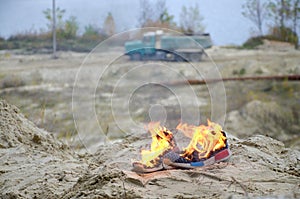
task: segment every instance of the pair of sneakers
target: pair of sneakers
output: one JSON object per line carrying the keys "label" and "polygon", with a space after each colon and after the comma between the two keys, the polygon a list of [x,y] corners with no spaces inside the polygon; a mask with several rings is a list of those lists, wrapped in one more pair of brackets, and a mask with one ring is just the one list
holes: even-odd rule
{"label": "pair of sneakers", "polygon": [[[140,173],[148,173],[166,169],[177,169],[175,168],[184,169],[189,169],[206,166],[223,161],[225,161],[229,159],[231,155],[231,151],[230,151],[228,143],[227,138],[226,138],[225,147],[222,148],[212,152],[210,154],[207,158],[198,159],[194,159],[190,160],[182,156],[182,151],[180,151],[177,146],[173,149],[166,152],[159,157],[159,160],[157,164],[151,167],[148,167],[143,164],[139,162],[134,162],[133,165],[133,171]],[[222,131],[223,135],[226,137],[226,132]],[[193,155],[197,156],[197,153]]]}

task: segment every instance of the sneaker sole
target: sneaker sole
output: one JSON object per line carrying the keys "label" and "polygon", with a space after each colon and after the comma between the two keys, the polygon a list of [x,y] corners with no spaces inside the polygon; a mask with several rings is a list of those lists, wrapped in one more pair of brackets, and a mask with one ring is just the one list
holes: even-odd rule
{"label": "sneaker sole", "polygon": [[156,167],[148,168],[150,167],[145,167],[142,163],[138,162],[134,162],[132,165],[133,167],[132,171],[139,173],[149,173],[159,171],[164,169],[163,165],[161,164]]}
{"label": "sneaker sole", "polygon": [[213,156],[205,160],[197,162],[183,163],[177,163],[172,161],[168,158],[163,158],[162,165],[164,169],[170,169],[179,168],[188,169],[202,167],[214,164],[219,162],[224,161],[229,159],[231,155],[231,151],[227,148],[225,148]]}

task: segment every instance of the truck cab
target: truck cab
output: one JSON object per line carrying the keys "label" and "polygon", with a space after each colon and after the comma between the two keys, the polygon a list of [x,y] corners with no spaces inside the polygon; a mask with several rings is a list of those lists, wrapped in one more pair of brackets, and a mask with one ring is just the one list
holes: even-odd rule
{"label": "truck cab", "polygon": [[143,35],[143,39],[141,40],[129,41],[125,43],[125,47],[126,55],[129,55],[131,60],[140,60],[145,57],[155,56],[156,52],[156,46],[157,42],[156,37],[157,34],[154,32],[148,32]]}

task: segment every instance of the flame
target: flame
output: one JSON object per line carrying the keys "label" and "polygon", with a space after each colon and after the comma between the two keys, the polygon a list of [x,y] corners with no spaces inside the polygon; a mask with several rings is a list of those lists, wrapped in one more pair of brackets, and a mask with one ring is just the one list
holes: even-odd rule
{"label": "flame", "polygon": [[[223,134],[222,131],[222,127],[218,124],[212,122],[208,120],[208,125],[206,126],[204,125],[196,126],[185,124],[181,124],[181,123],[175,128],[181,131],[187,136],[192,138],[192,139],[189,144],[184,150],[184,153],[180,155],[185,158],[191,160],[195,158],[197,159],[208,158],[211,153],[226,146],[226,138]],[[193,152],[197,152],[198,157],[194,157],[195,153]]]}
{"label": "flame", "polygon": [[162,127],[159,122],[150,122],[148,125],[148,129],[151,134],[152,138],[152,141],[150,150],[142,150],[141,153],[142,158],[141,163],[149,167],[152,167],[156,165],[160,159],[161,155],[162,155],[167,151],[174,148],[175,146],[175,141],[174,141],[172,132],[166,129],[166,127]]}

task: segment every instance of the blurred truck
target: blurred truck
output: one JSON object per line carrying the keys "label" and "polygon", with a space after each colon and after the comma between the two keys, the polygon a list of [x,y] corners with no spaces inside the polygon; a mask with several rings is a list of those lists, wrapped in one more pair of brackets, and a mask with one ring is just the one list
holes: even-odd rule
{"label": "blurred truck", "polygon": [[125,52],[130,58],[130,60],[153,60],[176,61],[190,61],[195,62],[200,61],[204,53],[204,49],[210,48],[212,46],[212,42],[209,34],[193,35],[171,35],[165,34],[161,31],[154,32],[148,32],[144,34],[142,40],[138,40],[125,42]]}

